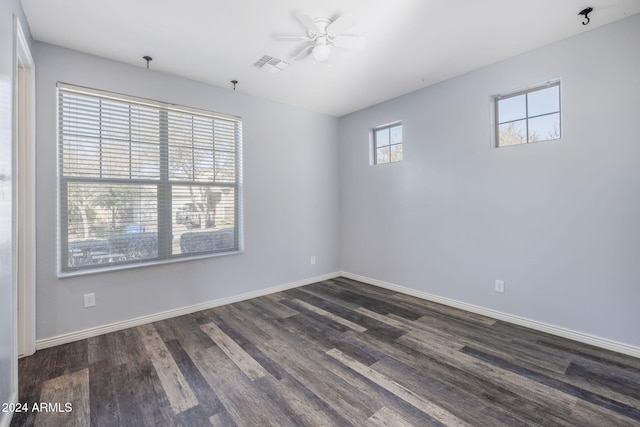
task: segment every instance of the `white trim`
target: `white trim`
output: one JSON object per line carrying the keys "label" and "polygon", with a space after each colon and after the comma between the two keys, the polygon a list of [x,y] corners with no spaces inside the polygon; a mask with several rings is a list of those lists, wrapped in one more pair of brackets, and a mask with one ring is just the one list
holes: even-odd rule
{"label": "white trim", "polygon": [[15,53],[14,98],[14,139],[16,170],[16,193],[15,197],[16,251],[15,275],[17,282],[17,352],[19,356],[27,356],[35,353],[35,249],[36,245],[35,230],[35,109],[35,64],[18,18],[14,16]]}
{"label": "white trim", "polygon": [[198,260],[243,254],[245,252],[241,249],[236,251],[223,252],[183,257],[179,257],[160,260],[146,261],[137,263],[108,265],[102,268],[94,268],[83,270],[74,270],[66,272],[62,272],[58,271],[57,276],[60,279],[106,273],[111,273],[115,271],[128,270],[140,268],[144,268],[168,264],[186,262]]}
{"label": "white trim", "polygon": [[[8,412],[4,413],[0,412],[0,427],[9,427],[13,416],[13,412]],[[8,402],[6,402],[10,405],[14,404],[14,405],[18,403],[18,395],[17,391],[16,391],[11,394],[11,396]]]}
{"label": "white trim", "polygon": [[314,283],[335,278],[340,276],[340,272],[336,272],[301,280],[246,293],[181,308],[175,309],[105,325],[43,339],[36,341],[36,348],[39,350],[80,340],[149,323],[167,319],[215,307],[242,301]]}
{"label": "white trim", "polygon": [[640,358],[640,347],[635,346],[588,334],[545,323],[467,303],[447,298],[382,281],[343,271],[340,275],[343,277],[416,297],[489,317],[569,339],[635,357]]}

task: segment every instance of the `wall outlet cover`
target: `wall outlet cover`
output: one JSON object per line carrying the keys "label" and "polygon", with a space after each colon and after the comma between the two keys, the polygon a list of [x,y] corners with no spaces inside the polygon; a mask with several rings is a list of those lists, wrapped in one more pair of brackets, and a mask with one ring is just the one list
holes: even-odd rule
{"label": "wall outlet cover", "polygon": [[95,300],[95,293],[87,293],[89,294],[84,294],[84,308],[94,307],[96,305]]}

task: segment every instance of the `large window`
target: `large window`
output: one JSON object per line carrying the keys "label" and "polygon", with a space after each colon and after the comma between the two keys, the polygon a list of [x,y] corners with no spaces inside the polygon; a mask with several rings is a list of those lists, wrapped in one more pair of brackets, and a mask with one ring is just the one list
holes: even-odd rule
{"label": "large window", "polygon": [[241,123],[238,118],[100,91],[58,84],[59,263],[61,272],[109,268],[182,258],[240,251],[241,157]]}
{"label": "large window", "polygon": [[501,147],[541,141],[553,140],[561,138],[560,113],[560,82],[556,81],[537,86],[527,90],[494,97],[495,106],[496,130],[496,146]]}
{"label": "large window", "polygon": [[373,130],[373,151],[374,165],[400,161],[403,159],[403,153],[402,149],[403,137],[402,124],[400,122],[378,127]]}

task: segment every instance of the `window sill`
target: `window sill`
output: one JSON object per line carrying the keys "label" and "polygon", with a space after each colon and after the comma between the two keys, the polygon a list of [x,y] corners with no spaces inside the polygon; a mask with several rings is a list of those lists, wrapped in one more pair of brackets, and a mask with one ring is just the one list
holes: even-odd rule
{"label": "window sill", "polygon": [[147,262],[108,266],[101,268],[89,269],[64,272],[58,271],[57,276],[59,279],[63,279],[73,277],[89,275],[116,272],[140,268],[151,267],[155,266],[200,260],[220,257],[224,256],[237,255],[244,253],[243,248],[238,250],[220,253],[206,254],[190,257],[179,257],[165,260],[151,261]]}

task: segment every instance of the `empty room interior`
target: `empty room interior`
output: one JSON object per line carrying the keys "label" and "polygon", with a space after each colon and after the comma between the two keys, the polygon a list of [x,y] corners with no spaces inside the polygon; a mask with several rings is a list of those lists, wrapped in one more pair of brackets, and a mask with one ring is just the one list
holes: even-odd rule
{"label": "empty room interior", "polygon": [[0,17],[0,426],[640,426],[640,2],[636,0],[553,1],[491,0],[174,1],[1,0]]}

